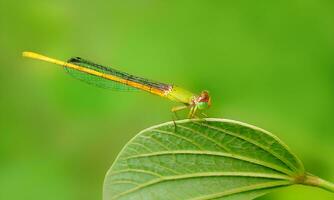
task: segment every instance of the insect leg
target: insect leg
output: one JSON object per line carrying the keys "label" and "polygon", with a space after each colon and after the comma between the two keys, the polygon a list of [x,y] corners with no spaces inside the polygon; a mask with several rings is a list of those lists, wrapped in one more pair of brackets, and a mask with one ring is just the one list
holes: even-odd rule
{"label": "insect leg", "polygon": [[188,117],[189,119],[193,118],[196,112],[197,108],[196,106],[192,106],[189,112]]}
{"label": "insect leg", "polygon": [[179,105],[181,106],[176,106],[171,109],[171,111],[172,111],[174,115],[171,117],[173,117],[174,129],[175,133],[177,130],[177,125],[175,121],[175,117],[177,121],[179,118],[177,114],[177,110],[178,111],[188,108],[188,106],[186,105]]}
{"label": "insect leg", "polygon": [[172,112],[176,112],[187,108],[190,106],[187,105],[178,105],[180,106],[176,106],[171,109]]}

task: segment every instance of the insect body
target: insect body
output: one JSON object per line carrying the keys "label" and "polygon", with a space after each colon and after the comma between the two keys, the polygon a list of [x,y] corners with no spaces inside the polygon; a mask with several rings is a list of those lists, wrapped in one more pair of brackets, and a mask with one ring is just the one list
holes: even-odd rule
{"label": "insect body", "polygon": [[132,90],[142,90],[159,96],[164,97],[176,102],[182,103],[184,105],[177,106],[172,108],[173,113],[184,109],[190,109],[188,117],[191,118],[195,117],[198,110],[204,110],[209,108],[211,104],[211,99],[207,91],[203,91],[198,95],[195,94],[175,85],[162,83],[156,81],[152,81],[147,79],[129,74],[109,67],[103,66],[81,58],[77,57],[72,58],[65,62],[32,52],[23,52],[23,56],[56,64],[64,67],[67,72],[75,78],[100,87],[112,89],[117,91]]}

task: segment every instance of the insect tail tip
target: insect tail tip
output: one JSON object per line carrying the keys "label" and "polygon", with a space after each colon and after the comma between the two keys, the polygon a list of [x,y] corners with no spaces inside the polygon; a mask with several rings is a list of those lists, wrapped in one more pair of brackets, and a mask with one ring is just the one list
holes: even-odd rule
{"label": "insect tail tip", "polygon": [[23,57],[29,57],[29,56],[32,52],[27,51],[23,51],[22,54]]}
{"label": "insect tail tip", "polygon": [[23,57],[31,58],[35,58],[35,59],[43,56],[41,55],[40,54],[28,51],[23,51],[22,54]]}

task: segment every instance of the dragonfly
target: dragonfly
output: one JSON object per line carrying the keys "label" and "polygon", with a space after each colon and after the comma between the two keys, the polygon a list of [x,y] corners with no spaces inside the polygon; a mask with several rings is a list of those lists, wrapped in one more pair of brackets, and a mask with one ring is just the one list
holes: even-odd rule
{"label": "dragonfly", "polygon": [[188,118],[192,118],[197,117],[197,112],[208,109],[211,105],[211,98],[208,91],[204,90],[199,94],[195,94],[176,85],[163,83],[132,75],[107,66],[100,65],[79,57],[73,57],[67,60],[66,62],[33,52],[26,51],[21,54],[25,57],[59,65],[63,67],[72,77],[96,86],[109,89],[116,91],[125,91],[140,90],[148,92],[152,94],[166,98],[172,101],[180,103],[181,105],[172,107],[171,111],[175,113],[182,110],[189,109]]}

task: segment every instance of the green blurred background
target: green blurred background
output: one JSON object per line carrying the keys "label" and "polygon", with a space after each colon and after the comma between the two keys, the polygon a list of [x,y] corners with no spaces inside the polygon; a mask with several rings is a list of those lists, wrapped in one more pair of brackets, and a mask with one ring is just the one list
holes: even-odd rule
{"label": "green blurred background", "polygon": [[[146,93],[136,93],[112,92],[87,85],[68,76],[58,66],[21,58],[21,52],[25,50],[35,51],[61,59],[66,59],[72,56],[80,56],[102,64],[109,64],[121,70],[152,79],[173,83],[197,92],[207,88],[213,97],[213,105],[208,114],[212,117],[229,118],[253,124],[273,132],[286,142],[303,161],[307,169],[327,180],[334,181],[334,123],[334,0],[235,1],[133,0],[113,1],[44,1],[40,0],[14,1],[1,0],[0,7],[0,85],[1,91],[0,110],[0,199],[21,199],[82,200],[101,199],[102,185],[105,174],[123,145],[141,129],[173,119],[170,110],[173,103]],[[333,194],[314,188],[302,186],[291,186],[261,198],[266,200],[291,199],[334,199]]]}

